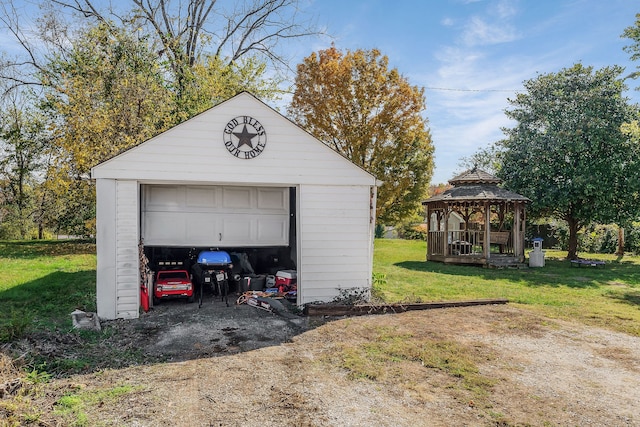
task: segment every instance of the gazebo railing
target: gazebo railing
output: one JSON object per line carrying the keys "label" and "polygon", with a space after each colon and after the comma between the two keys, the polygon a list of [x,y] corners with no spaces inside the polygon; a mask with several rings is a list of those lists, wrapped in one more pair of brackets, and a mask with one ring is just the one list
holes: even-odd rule
{"label": "gazebo railing", "polygon": [[[457,230],[453,231],[429,231],[427,241],[429,254],[434,255],[442,255],[465,256],[469,255],[482,256],[484,253],[484,231],[476,230]],[[514,254],[512,235],[508,230],[503,232],[494,232],[490,233],[490,243],[496,248],[491,253]]]}
{"label": "gazebo railing", "polygon": [[429,254],[434,255],[444,255],[447,239],[444,231],[429,231],[427,238],[427,249]]}

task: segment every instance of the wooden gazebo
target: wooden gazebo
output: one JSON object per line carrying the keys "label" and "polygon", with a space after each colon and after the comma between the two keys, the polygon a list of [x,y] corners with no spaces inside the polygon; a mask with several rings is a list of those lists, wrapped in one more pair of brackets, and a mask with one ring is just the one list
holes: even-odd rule
{"label": "wooden gazebo", "polygon": [[[428,227],[427,250],[427,260],[458,264],[476,264],[486,266],[500,266],[523,263],[525,246],[524,237],[526,214],[526,204],[531,201],[527,198],[498,186],[502,181],[498,178],[475,167],[448,181],[453,187],[438,195],[431,197],[422,203],[425,207]],[[460,222],[452,221],[452,218],[463,218]]]}

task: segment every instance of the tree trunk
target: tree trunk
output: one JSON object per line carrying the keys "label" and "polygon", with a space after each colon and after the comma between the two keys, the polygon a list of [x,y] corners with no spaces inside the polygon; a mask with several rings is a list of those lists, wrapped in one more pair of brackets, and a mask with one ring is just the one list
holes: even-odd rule
{"label": "tree trunk", "polygon": [[624,228],[619,226],[618,233],[618,246],[617,250],[616,255],[620,256],[624,256]]}
{"label": "tree trunk", "polygon": [[577,259],[577,249],[578,241],[577,234],[579,226],[578,221],[572,218],[567,220],[569,229],[568,250],[567,259],[572,260]]}

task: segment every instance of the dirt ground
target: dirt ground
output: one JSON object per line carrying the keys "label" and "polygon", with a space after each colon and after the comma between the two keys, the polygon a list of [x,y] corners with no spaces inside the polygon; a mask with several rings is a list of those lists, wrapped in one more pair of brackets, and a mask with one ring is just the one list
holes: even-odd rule
{"label": "dirt ground", "polygon": [[[198,306],[179,302],[160,305],[137,320],[111,322],[107,327],[118,331],[110,345],[133,346],[158,363],[104,370],[54,381],[49,395],[71,390],[78,393],[125,385],[135,388],[118,399],[85,408],[90,425],[137,426],[563,426],[640,426],[640,338],[559,320],[551,320],[510,305],[441,309],[337,319],[315,319],[289,314],[282,316],[245,305],[227,307],[218,302]],[[380,381],[351,378],[340,362],[341,349],[359,339],[358,332],[373,328],[387,328],[455,343],[479,355],[479,373],[495,380],[487,393],[480,395],[464,388],[445,372],[420,366],[418,362],[398,364],[404,375],[390,376],[399,380]],[[40,418],[55,426],[57,418],[45,414]]]}

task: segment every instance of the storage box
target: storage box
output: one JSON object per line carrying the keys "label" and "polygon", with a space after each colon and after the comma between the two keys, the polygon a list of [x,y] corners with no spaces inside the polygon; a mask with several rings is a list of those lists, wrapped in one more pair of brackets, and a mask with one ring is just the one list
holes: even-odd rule
{"label": "storage box", "polygon": [[265,288],[266,276],[264,275],[247,275],[242,278],[243,282],[242,287],[245,288],[245,287],[249,290],[257,291],[261,291]]}

